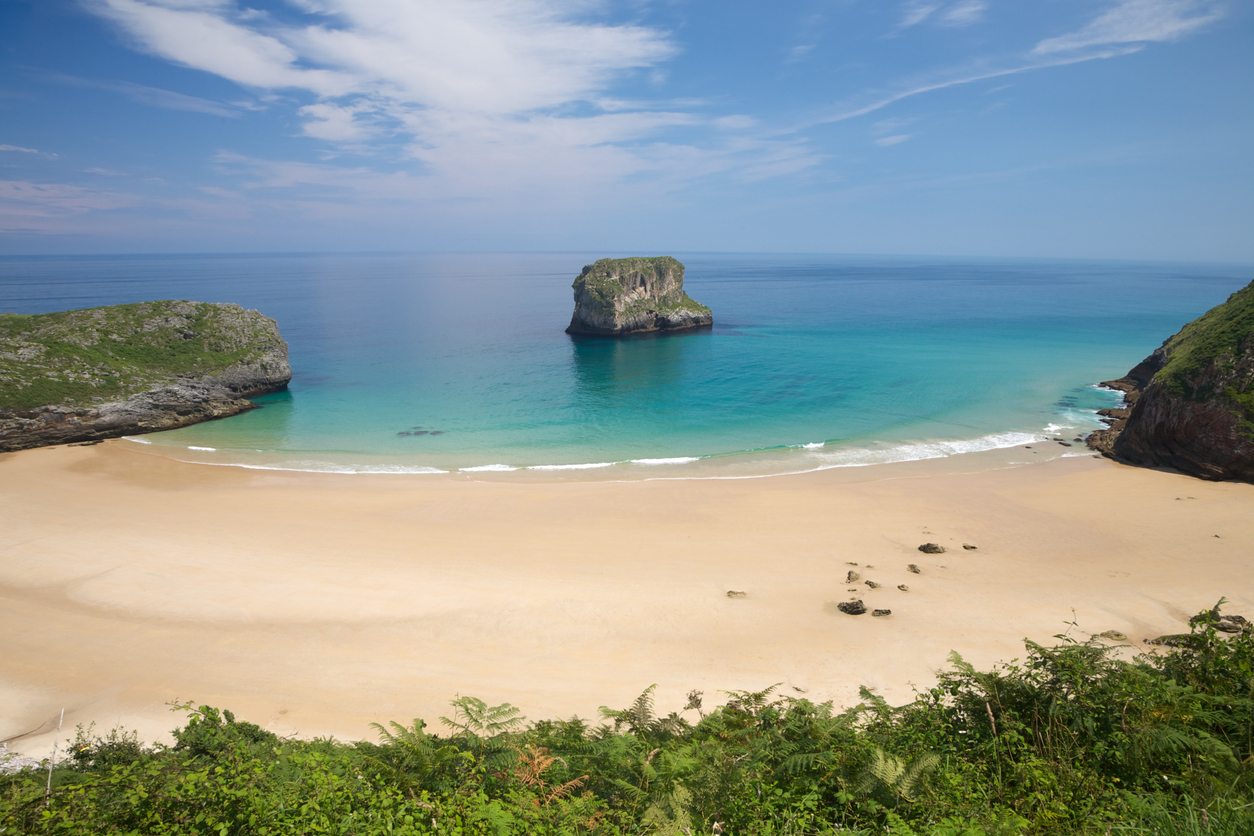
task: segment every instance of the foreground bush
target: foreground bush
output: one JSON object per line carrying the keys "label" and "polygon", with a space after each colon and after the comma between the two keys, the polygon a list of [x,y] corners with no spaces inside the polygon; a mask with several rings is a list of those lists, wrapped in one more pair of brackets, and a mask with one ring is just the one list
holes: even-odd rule
{"label": "foreground bush", "polygon": [[378,726],[378,743],[286,740],[213,707],[178,706],[188,714],[171,747],[142,747],[134,734],[116,730],[102,738],[81,728],[67,760],[48,772],[0,776],[0,834],[15,834],[609,834],[768,834],[887,833],[922,836],[1009,836],[1013,834],[1152,834],[1156,836],[1247,836],[1254,833],[1254,634],[1221,634],[1233,624],[1217,608],[1195,617],[1191,631],[1160,652],[1121,662],[1107,647],[1066,639],[1053,648],[1028,643],[1025,659],[981,673],[955,655],[952,669],[909,704],[895,708],[864,690],[862,704],[845,712],[773,691],[730,693],[726,702],[705,714],[700,693],[693,692],[684,711],[658,716],[650,688],[625,710],[604,709],[597,726],[578,719],[525,724],[517,709],[459,697],[443,734],[430,734],[422,720]]}

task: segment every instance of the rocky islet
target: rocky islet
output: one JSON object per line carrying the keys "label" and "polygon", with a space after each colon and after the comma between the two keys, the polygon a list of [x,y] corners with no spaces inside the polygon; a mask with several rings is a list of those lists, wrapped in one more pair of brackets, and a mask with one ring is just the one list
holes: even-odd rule
{"label": "rocky islet", "polygon": [[274,320],[238,305],[184,301],[157,301],[34,315],[0,314],[0,452],[165,430],[230,416],[258,407],[248,399],[280,390],[292,379],[287,347]]}
{"label": "rocky islet", "polygon": [[683,290],[684,265],[671,256],[646,258],[602,259],[584,268],[573,284],[575,307],[567,334],[617,336],[642,333],[689,330],[712,325],[713,319],[710,309],[690,298]]}

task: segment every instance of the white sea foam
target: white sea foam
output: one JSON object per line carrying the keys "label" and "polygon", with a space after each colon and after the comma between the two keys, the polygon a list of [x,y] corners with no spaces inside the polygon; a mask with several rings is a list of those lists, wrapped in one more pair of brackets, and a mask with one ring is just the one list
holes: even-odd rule
{"label": "white sea foam", "polygon": [[491,464],[471,467],[459,468],[459,472],[512,472],[520,469],[520,468],[503,464]]}
{"label": "white sea foam", "polygon": [[573,470],[596,469],[614,466],[615,462],[600,462],[598,463],[564,464],[560,465],[538,465],[530,466],[526,469],[531,470],[551,471],[556,470]]}
{"label": "white sea foam", "polygon": [[631,460],[631,464],[650,465],[663,465],[682,464],[699,461],[699,457],[673,457],[671,458],[648,458]]}
{"label": "white sea foam", "polygon": [[802,445],[803,449],[820,449],[825,446],[825,442],[813,442]]}
{"label": "white sea foam", "polygon": [[328,462],[314,461],[296,461],[282,464],[231,463],[215,462],[194,462],[197,464],[209,466],[238,467],[245,469],[269,471],[311,473],[323,473],[349,475],[406,475],[429,474],[446,474],[450,471],[424,466],[389,465],[370,465],[364,464],[342,465]]}
{"label": "white sea foam", "polygon": [[215,452],[217,448],[210,447],[190,446],[190,445],[186,448],[190,450],[200,451],[204,451]]}
{"label": "white sea foam", "polygon": [[125,440],[140,444],[151,445],[153,442],[147,440],[136,438],[131,437],[123,436],[123,440]]}
{"label": "white sea foam", "polygon": [[1017,432],[1008,432],[982,436],[971,439],[927,441],[907,443],[881,448],[858,448],[836,449],[819,455],[825,464],[816,469],[825,469],[837,467],[862,466],[941,458],[962,454],[1009,448],[1041,440],[1041,435]]}

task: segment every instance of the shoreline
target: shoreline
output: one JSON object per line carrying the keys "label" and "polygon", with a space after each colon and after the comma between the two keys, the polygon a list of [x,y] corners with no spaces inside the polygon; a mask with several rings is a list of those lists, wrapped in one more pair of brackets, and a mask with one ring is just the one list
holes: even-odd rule
{"label": "shoreline", "polygon": [[[779,681],[784,692],[849,705],[863,684],[897,704],[928,683],[954,649],[978,667],[1022,656],[1022,637],[1047,643],[1074,619],[1085,634],[1120,629],[1139,650],[1141,639],[1185,629],[1188,617],[1226,595],[1231,613],[1254,614],[1254,485],[1208,482],[1079,455],[1024,466],[1021,448],[759,479],[508,480],[481,473],[434,480],[197,466],[150,454],[117,439],[93,447],[53,447],[0,456],[0,740],[35,728],[67,707],[64,740],[78,723],[135,728],[146,741],[161,740],[181,720],[164,705],[178,699],[218,705],[282,734],[370,738],[369,723],[423,717],[433,729],[457,693],[520,706],[530,719],[595,715],[598,705],[623,706],[656,681],[659,712],[680,708],[688,690],[758,690]],[[892,608],[889,618],[856,617],[824,611],[852,594],[843,580],[851,565],[882,588],[853,587],[866,606]],[[46,732],[12,742],[9,749],[35,755],[52,748]],[[922,555],[916,546],[929,540],[950,548],[945,555]]]}
{"label": "shoreline", "polygon": [[[501,462],[464,466],[396,463],[400,457],[376,455],[378,462],[362,462],[372,455],[339,453],[305,454],[283,451],[242,450],[155,442],[140,437],[124,436],[117,440],[136,446],[135,451],[188,464],[273,472],[335,475],[500,478],[532,481],[567,480],[621,482],[644,481],[772,478],[836,470],[871,468],[922,461],[932,461],[992,453],[1011,457],[1006,460],[1018,464],[1050,458],[1088,455],[1083,439],[1103,425],[1088,428],[1051,424],[1039,431],[1006,431],[969,438],[855,442],[833,440],[720,453],[558,464],[512,464]],[[1026,447],[1037,453],[1015,455],[1011,451]],[[1075,448],[1070,452],[1053,448],[1055,442]],[[337,456],[358,461],[327,461],[326,457]],[[251,454],[262,454],[250,461]]]}

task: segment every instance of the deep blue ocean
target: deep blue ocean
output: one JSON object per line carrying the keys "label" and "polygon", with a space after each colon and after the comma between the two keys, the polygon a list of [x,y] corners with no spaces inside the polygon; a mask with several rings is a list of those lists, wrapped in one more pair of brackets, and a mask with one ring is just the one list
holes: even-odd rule
{"label": "deep blue ocean", "polygon": [[413,473],[525,469],[594,471],[610,479],[701,474],[753,475],[943,456],[1018,445],[1047,433],[1076,434],[1098,427],[1093,411],[1118,399],[1093,384],[1123,374],[1177,329],[1253,279],[1252,267],[1148,263],[783,255],[676,254],[687,266],[685,289],[715,312],[712,331],[612,340],[565,335],[573,305],[570,285],[583,265],[610,253],[554,254],[181,255],[0,258],[0,312],[31,313],[169,298],[237,303],[275,318],[290,347],[294,376],[288,391],[259,399],[265,408],[229,419],[139,438],[149,449],[191,461],[304,470]]}

